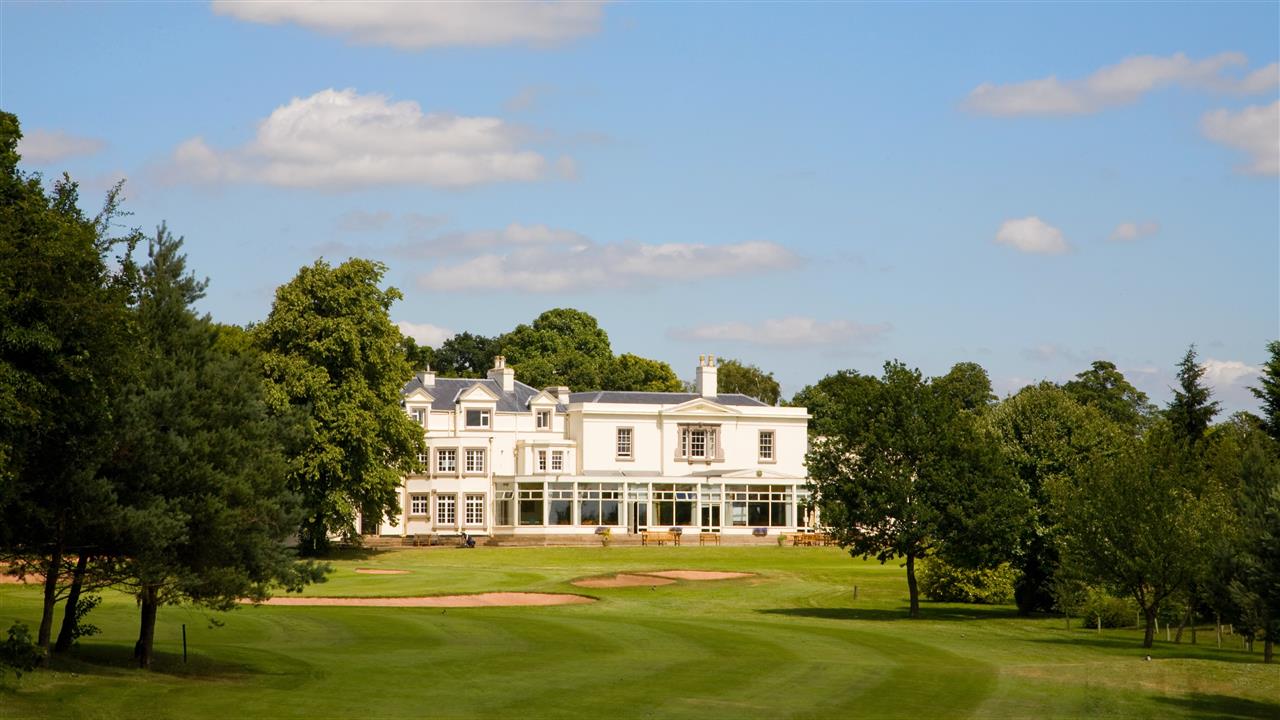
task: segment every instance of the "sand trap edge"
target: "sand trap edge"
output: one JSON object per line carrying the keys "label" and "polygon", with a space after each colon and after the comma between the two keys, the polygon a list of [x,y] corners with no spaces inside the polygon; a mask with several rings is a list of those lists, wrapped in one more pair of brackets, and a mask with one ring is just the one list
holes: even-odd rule
{"label": "sand trap edge", "polygon": [[654,586],[675,584],[676,580],[642,573],[619,573],[611,576],[597,576],[582,578],[570,582],[575,586],[589,588],[612,588]]}
{"label": "sand trap edge", "polygon": [[597,599],[589,596],[561,593],[500,592],[435,596],[401,597],[304,597],[288,596],[271,598],[259,604],[272,606],[345,607],[485,607],[549,606],[594,603]]}

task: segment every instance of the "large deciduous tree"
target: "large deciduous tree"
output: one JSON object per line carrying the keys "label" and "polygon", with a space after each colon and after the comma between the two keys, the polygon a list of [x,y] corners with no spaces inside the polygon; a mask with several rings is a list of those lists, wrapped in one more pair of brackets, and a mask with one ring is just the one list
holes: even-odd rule
{"label": "large deciduous tree", "polygon": [[243,356],[232,351],[226,335],[206,317],[197,317],[190,307],[203,293],[205,284],[187,274],[180,243],[161,226],[148,249],[148,262],[139,270],[133,339],[140,361],[138,375],[119,402],[118,445],[103,471],[115,479],[122,507],[121,540],[125,582],[136,594],[142,616],[135,656],[141,668],[151,667],[157,610],[162,605],[186,600],[225,610],[241,598],[264,598],[273,586],[296,588],[317,576],[318,568],[297,563],[284,541],[296,529],[299,514],[296,498],[288,489],[282,439],[289,427],[269,413],[259,370]]}
{"label": "large deciduous tree", "polygon": [[269,404],[279,416],[301,412],[305,417],[305,436],[290,450],[289,487],[302,498],[304,514],[299,537],[305,553],[323,553],[334,534],[349,538],[356,536],[355,519],[359,513],[365,523],[374,524],[399,512],[398,489],[403,476],[415,468],[417,454],[425,452],[422,429],[401,410],[401,390],[413,371],[400,344],[400,330],[389,320],[389,307],[402,296],[396,288],[379,288],[385,269],[381,263],[354,258],[334,268],[322,260],[301,269],[294,279],[279,288],[268,319],[252,329],[267,382]]}
{"label": "large deciduous tree", "polygon": [[1021,536],[1019,551],[1012,564],[1021,572],[1015,584],[1015,600],[1021,613],[1050,610],[1054,605],[1053,584],[1058,565],[1058,536],[1049,489],[1056,483],[1075,484],[1086,458],[1119,444],[1119,428],[1098,410],[1078,403],[1069,393],[1048,381],[1038,385],[1026,387],[997,405],[989,415],[989,421],[999,436],[1006,456],[1027,489],[1034,511]]}
{"label": "large deciduous tree", "polygon": [[16,148],[21,135],[16,116],[0,112],[0,553],[44,578],[43,606],[37,642],[47,662],[56,602],[66,589],[60,586],[68,558],[95,540],[97,529],[113,514],[113,490],[97,471],[114,431],[110,402],[126,362],[127,286],[109,267],[106,255],[118,240],[110,236],[121,186],[109,192],[103,211],[93,219],[81,213],[77,185],[64,175],[46,194],[39,176],[22,173]]}
{"label": "large deciduous tree", "polygon": [[434,367],[442,376],[476,378],[484,377],[488,369],[492,367],[494,355],[499,355],[497,339],[467,332],[461,332],[446,340],[433,353]]}
{"label": "large deciduous tree", "polygon": [[628,353],[624,353],[612,359],[602,377],[603,390],[641,391],[648,392],[679,392],[683,390],[683,384],[669,364]]}
{"label": "large deciduous tree", "polygon": [[1099,360],[1092,363],[1091,368],[1076,375],[1076,379],[1065,383],[1063,389],[1082,405],[1094,407],[1115,422],[1136,432],[1152,417],[1155,411],[1147,396],[1130,383],[1112,362]]}
{"label": "large deciduous tree", "polygon": [[854,556],[905,560],[912,618],[919,617],[919,596],[915,561],[935,554],[962,567],[990,566],[1010,558],[1029,510],[1024,490],[1003,459],[996,437],[973,411],[963,409],[950,391],[924,379],[919,372],[896,362],[886,364],[882,379],[847,372],[830,376],[799,394],[800,399],[814,398],[813,443],[807,458],[812,487],[834,538]]}
{"label": "large deciduous tree", "polygon": [[1083,470],[1070,482],[1055,482],[1052,487],[1063,541],[1063,562],[1081,577],[1133,598],[1140,608],[1145,622],[1144,648],[1152,646],[1155,620],[1163,603],[1202,577],[1212,554],[1212,537],[1224,517],[1225,498],[1206,478],[1202,458],[1178,437],[1168,421],[1160,420],[1143,437],[1126,443],[1113,452],[1093,453]]}
{"label": "large deciduous tree", "polygon": [[717,389],[719,393],[740,393],[760,400],[769,405],[775,405],[779,402],[781,393],[779,384],[773,375],[752,364],[747,364],[735,359],[728,359],[720,361],[717,371]]}
{"label": "large deciduous tree", "polygon": [[521,381],[536,387],[567,386],[576,391],[598,390],[604,387],[604,377],[612,365],[613,357],[608,335],[591,315],[575,309],[559,308],[545,311],[529,325],[521,324],[498,339],[498,345]]}

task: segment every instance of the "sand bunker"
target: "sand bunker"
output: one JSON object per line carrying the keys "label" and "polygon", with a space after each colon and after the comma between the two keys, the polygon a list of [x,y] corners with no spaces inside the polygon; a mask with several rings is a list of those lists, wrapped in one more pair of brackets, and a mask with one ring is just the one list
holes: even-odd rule
{"label": "sand bunker", "polygon": [[408,570],[368,568],[355,568],[354,572],[359,574],[380,575],[396,575],[409,574]]}
{"label": "sand bunker", "polygon": [[573,585],[589,588],[610,588],[665,585],[674,584],[675,580],[651,575],[627,574],[618,574],[613,576],[609,576],[588,578],[572,581]]}
{"label": "sand bunker", "polygon": [[754,576],[754,573],[715,571],[684,570],[652,571],[644,574],[660,577],[681,580],[720,580],[746,578]]}
{"label": "sand bunker", "polygon": [[329,606],[352,607],[476,607],[521,606],[544,606],[591,603],[596,599],[579,595],[565,594],[511,592],[493,592],[476,594],[414,597],[354,598],[324,597],[274,597],[260,604],[278,606]]}

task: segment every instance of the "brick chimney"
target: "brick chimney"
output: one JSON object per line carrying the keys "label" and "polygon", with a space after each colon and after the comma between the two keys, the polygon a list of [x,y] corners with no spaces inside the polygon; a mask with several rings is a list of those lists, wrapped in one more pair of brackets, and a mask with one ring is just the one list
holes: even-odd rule
{"label": "brick chimney", "polygon": [[714,355],[700,355],[695,382],[696,391],[702,398],[715,398],[717,394],[717,371]]}
{"label": "brick chimney", "polygon": [[506,367],[505,356],[499,355],[494,358],[494,367],[488,371],[487,375],[488,379],[495,381],[500,385],[503,392],[513,392],[514,388],[515,374],[513,370]]}

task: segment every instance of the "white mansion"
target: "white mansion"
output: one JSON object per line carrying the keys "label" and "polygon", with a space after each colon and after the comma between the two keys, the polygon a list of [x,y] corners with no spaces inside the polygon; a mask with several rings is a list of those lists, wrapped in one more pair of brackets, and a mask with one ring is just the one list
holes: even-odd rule
{"label": "white mansion", "polygon": [[429,534],[520,535],[590,534],[605,526],[615,533],[651,529],[739,533],[794,531],[807,526],[804,460],[809,416],[805,408],[769,406],[747,395],[717,393],[715,356],[701,357],[693,393],[599,391],[570,393],[565,387],[539,390],[519,382],[500,356],[486,379],[438,378],[430,371],[420,373],[404,387],[404,410],[424,427],[428,455],[420,458],[427,471],[405,478],[397,524],[384,523],[378,531],[384,536]]}

